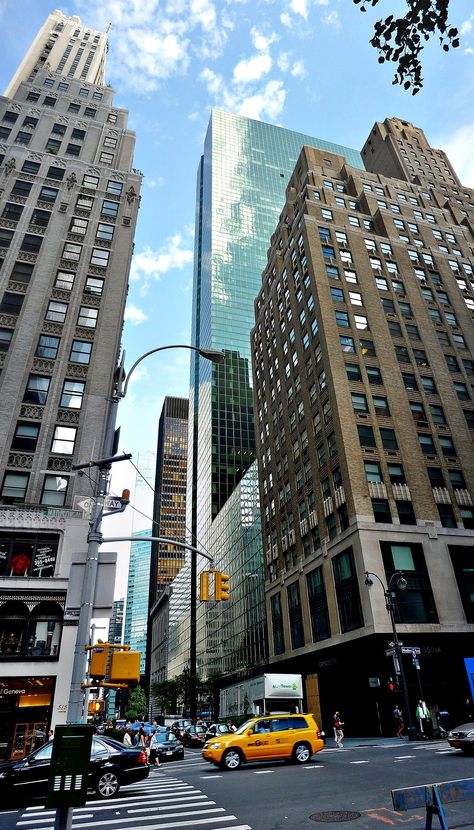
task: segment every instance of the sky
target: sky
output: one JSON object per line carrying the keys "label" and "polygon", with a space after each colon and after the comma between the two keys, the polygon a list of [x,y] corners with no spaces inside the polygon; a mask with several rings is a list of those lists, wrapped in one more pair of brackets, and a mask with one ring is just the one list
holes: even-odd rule
{"label": "sky", "polygon": [[[397,115],[423,129],[431,145],[445,150],[464,184],[474,186],[474,18],[472,0],[451,0],[450,24],[461,30],[461,48],[444,53],[435,41],[423,50],[424,87],[415,97],[392,83],[394,64],[379,65],[376,52],[369,44],[375,20],[393,13],[403,13],[404,3],[382,0],[363,15],[351,0],[215,0],[94,0],[69,0],[57,5],[66,15],[78,14],[84,25],[104,30],[111,24],[105,79],[116,89],[114,104],[129,110],[129,126],[137,135],[134,164],[144,175],[123,341],[128,368],[140,354],[158,346],[190,342],[196,174],[211,107],[218,107],[361,150],[374,122]],[[133,453],[135,463],[139,452],[155,449],[158,422],[165,395],[188,396],[189,381],[189,351],[170,350],[147,359],[132,376],[127,397],[120,405],[118,420],[122,427],[120,450]],[[3,34],[0,55],[0,87],[2,91],[45,18],[56,7],[46,0],[0,0],[0,30]],[[135,471],[125,462],[114,475],[113,489],[134,485]],[[124,530],[116,526],[113,535]]]}

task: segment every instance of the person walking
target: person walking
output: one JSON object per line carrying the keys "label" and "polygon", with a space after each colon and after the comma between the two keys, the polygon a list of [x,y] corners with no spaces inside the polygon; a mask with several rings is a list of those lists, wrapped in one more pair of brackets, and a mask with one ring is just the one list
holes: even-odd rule
{"label": "person walking", "polygon": [[145,748],[147,744],[147,737],[144,725],[142,722],[138,731],[138,740],[137,744],[140,748],[141,747]]}
{"label": "person walking", "polygon": [[428,738],[428,721],[430,718],[430,711],[424,701],[420,699],[417,706],[416,711],[416,719],[418,720],[419,728],[421,734],[424,738]]}
{"label": "person walking", "polygon": [[344,724],[338,711],[336,711],[334,715],[334,729],[335,741],[337,748],[343,748],[343,743],[344,735],[343,728]]}
{"label": "person walking", "polygon": [[161,766],[158,756],[159,741],[158,740],[158,732],[155,730],[152,734],[150,739],[149,748],[150,752],[149,759],[149,766]]}
{"label": "person walking", "polygon": [[405,728],[404,725],[402,711],[396,703],[393,713],[397,730],[396,735],[398,738],[403,739],[403,732]]}
{"label": "person walking", "polygon": [[123,741],[124,746],[128,748],[128,747],[132,747],[132,731],[129,727],[125,732],[124,734]]}

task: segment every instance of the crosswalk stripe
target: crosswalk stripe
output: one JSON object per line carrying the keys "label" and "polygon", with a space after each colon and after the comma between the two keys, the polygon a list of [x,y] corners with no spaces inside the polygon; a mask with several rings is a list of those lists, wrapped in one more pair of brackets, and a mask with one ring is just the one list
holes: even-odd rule
{"label": "crosswalk stripe", "polygon": [[[183,806],[190,808],[193,807],[203,807],[202,801],[197,803],[191,803],[184,805],[174,805],[160,806],[156,808],[159,810],[163,810],[170,809],[178,810],[183,809]],[[137,808],[133,809],[129,809],[127,813],[132,814],[143,812],[149,812],[149,808]],[[217,803],[211,800],[207,800],[206,805],[214,805]]]}
{"label": "crosswalk stripe", "polygon": [[[225,816],[203,818],[195,818],[188,820],[169,823],[149,824],[146,825],[146,830],[170,830],[170,828],[189,827],[193,828],[199,825],[209,824],[217,822],[225,822],[239,820],[233,815]],[[110,822],[94,822],[88,823],[84,822],[79,824],[73,824],[73,827],[81,828],[86,827],[96,827],[100,824],[107,824]],[[136,821],[136,819],[114,819],[114,825],[128,821]],[[252,830],[251,826],[245,825],[240,825],[240,830]],[[220,827],[213,830],[229,830],[229,828]],[[235,827],[230,830],[239,830],[239,827]],[[160,819],[166,818],[166,816],[159,816]],[[54,830],[54,826],[50,825],[51,830]],[[174,819],[176,816],[172,816]]]}

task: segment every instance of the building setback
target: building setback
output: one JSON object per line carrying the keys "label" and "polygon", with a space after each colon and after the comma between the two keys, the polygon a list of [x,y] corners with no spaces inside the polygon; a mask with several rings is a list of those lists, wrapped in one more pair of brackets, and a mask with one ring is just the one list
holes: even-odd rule
{"label": "building setback", "polygon": [[421,649],[418,670],[410,653],[405,663],[413,719],[418,698],[457,715],[472,692],[464,660],[471,657],[474,626],[473,393],[474,304],[473,249],[474,192],[461,184],[443,152],[431,148],[421,130],[397,118],[375,126],[361,154],[370,173],[351,167],[341,155],[304,146],[288,186],[286,203],[272,238],[261,289],[256,300],[252,350],[270,657],[274,669],[303,672],[308,697],[327,728],[335,707],[342,712],[352,734],[391,734],[395,699],[388,683],[396,674],[390,650],[392,631],[381,586],[375,577],[371,588],[364,584],[366,570],[375,573],[386,585],[396,571],[403,570],[408,589],[400,591],[392,579],[398,632],[403,645]]}
{"label": "building setback", "polygon": [[[0,424],[0,659],[2,671],[2,701],[10,701],[0,712],[1,757],[21,757],[35,745],[35,736],[66,718],[88,526],[84,502],[91,494],[90,478],[75,475],[72,465],[100,456],[108,404],[113,392],[142,174],[132,169],[135,134],[127,129],[127,111],[113,107],[114,90],[104,83],[107,36],[56,10],[46,20],[0,101]],[[102,553],[94,616],[111,615],[116,555]]]}

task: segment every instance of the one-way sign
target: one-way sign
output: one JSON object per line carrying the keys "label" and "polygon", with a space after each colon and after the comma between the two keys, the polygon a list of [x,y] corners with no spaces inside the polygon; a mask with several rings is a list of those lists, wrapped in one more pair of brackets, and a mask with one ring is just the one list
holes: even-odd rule
{"label": "one-way sign", "polygon": [[[76,502],[76,506],[82,510],[84,518],[90,517],[92,510],[96,503],[96,499],[89,497],[79,497]],[[104,497],[104,510],[121,510],[123,506],[122,501],[119,497],[109,496]]]}

